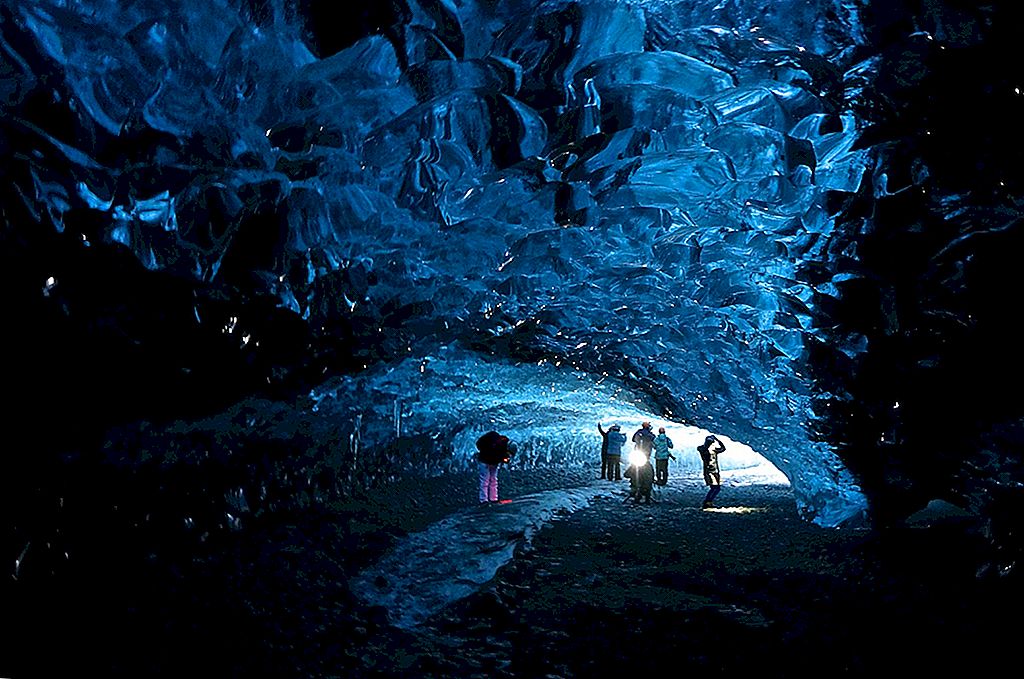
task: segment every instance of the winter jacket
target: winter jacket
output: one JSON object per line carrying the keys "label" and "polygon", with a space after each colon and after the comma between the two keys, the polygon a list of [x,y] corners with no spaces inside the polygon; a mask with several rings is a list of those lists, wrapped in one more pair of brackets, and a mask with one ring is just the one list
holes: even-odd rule
{"label": "winter jacket", "polygon": [[602,442],[601,453],[602,457],[606,456],[608,452],[608,436],[609,432],[603,429],[600,424],[597,424],[598,430],[602,437]]}
{"label": "winter jacket", "polygon": [[[718,459],[718,454],[725,451],[725,445],[716,439],[706,439],[704,443],[696,448],[702,459],[704,474],[720,474]],[[714,442],[714,447],[711,446]]]}
{"label": "winter jacket", "polygon": [[652,430],[645,428],[641,428],[635,432],[632,438],[633,443],[649,457],[652,451],[652,447],[655,436]]}
{"label": "winter jacket", "polygon": [[626,441],[626,435],[617,430],[610,430],[607,435],[608,445],[607,454],[611,456],[621,456],[622,452],[622,447]]}
{"label": "winter jacket", "polygon": [[494,431],[489,431],[478,439],[476,443],[478,449],[477,460],[482,463],[496,465],[508,462],[513,451],[510,446],[510,442],[509,438]]}
{"label": "winter jacket", "polygon": [[669,449],[673,448],[673,442],[666,434],[660,433],[653,441],[654,458],[660,460],[669,459],[670,456]]}
{"label": "winter jacket", "polygon": [[647,462],[638,467],[634,465],[630,465],[625,472],[625,477],[631,481],[631,486],[634,490],[638,487],[642,490],[649,491],[652,487],[655,476],[654,466]]}

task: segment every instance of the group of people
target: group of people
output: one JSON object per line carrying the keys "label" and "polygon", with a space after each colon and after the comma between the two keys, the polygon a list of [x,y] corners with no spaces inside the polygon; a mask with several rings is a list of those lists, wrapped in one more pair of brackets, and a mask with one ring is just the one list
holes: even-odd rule
{"label": "group of people", "polygon": [[[657,435],[654,435],[652,423],[646,420],[631,438],[637,457],[631,460],[624,476],[631,481],[630,497],[637,503],[644,501],[650,504],[653,485],[667,485],[669,461],[677,458],[669,451],[675,447],[664,426],[660,427]],[[614,424],[606,431],[599,422],[598,429],[602,437],[601,458],[602,462],[600,478],[617,481],[622,479],[621,466],[622,450],[627,440],[618,424]],[[721,481],[718,454],[725,451],[725,446],[715,435],[709,435],[697,449],[702,459],[704,478],[709,490],[702,503],[704,509],[712,508],[714,500],[720,491]],[[654,464],[650,464],[653,456]]]}
{"label": "group of people", "polygon": [[[653,485],[667,485],[669,461],[677,459],[670,451],[675,447],[664,426],[655,435],[651,422],[645,421],[632,437],[635,452],[624,474],[621,469],[623,449],[627,439],[617,423],[605,430],[599,422],[598,429],[602,437],[600,479],[619,481],[625,476],[631,483],[630,497],[637,504],[643,501],[651,504]],[[516,449],[516,444],[506,436],[490,430],[477,440],[479,471],[479,503],[498,503],[498,489],[497,474],[499,466],[509,462]],[[717,455],[725,451],[725,446],[715,435],[710,435],[696,448],[702,459],[704,478],[708,491],[702,503],[704,509],[711,508],[722,484]]]}

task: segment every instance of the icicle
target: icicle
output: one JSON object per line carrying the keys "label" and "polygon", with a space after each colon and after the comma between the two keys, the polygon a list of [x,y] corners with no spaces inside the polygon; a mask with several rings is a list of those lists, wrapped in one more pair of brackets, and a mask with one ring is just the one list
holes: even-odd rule
{"label": "icicle", "polygon": [[396,438],[401,438],[401,403],[399,399],[395,399],[393,409],[393,417],[395,429],[395,434]]}

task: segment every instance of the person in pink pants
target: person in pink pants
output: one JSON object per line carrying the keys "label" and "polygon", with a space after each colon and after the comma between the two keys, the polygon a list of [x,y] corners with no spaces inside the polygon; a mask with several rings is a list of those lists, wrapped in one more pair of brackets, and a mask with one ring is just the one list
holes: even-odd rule
{"label": "person in pink pants", "polygon": [[498,502],[498,485],[497,472],[500,465],[508,462],[515,451],[515,444],[510,441],[508,437],[500,434],[495,431],[489,431],[479,438],[476,443],[478,451],[477,458],[479,465],[479,503]]}

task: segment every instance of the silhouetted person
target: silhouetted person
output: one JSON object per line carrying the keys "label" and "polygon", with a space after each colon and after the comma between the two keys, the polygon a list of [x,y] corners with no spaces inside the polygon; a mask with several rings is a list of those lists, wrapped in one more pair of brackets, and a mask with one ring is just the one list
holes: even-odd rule
{"label": "silhouetted person", "polygon": [[703,464],[704,479],[709,488],[701,507],[705,509],[714,507],[713,502],[720,491],[721,481],[718,459],[718,454],[725,451],[725,445],[713,435],[709,435],[697,449],[701,457]]}
{"label": "silhouetted person", "polygon": [[667,435],[664,427],[659,427],[659,433],[655,438],[653,442],[653,446],[655,461],[655,483],[662,486],[667,484],[669,460],[676,458],[668,451],[674,447],[672,441]]}
{"label": "silhouetted person", "polygon": [[608,474],[608,434],[609,432],[603,429],[600,423],[598,423],[597,428],[602,437],[601,456],[601,473],[599,478],[602,479],[610,478],[610,474]]}
{"label": "silhouetted person", "polygon": [[516,448],[509,438],[494,431],[489,431],[479,438],[476,443],[478,451],[477,458],[479,465],[479,476],[480,480],[479,499],[481,503],[498,502],[498,491],[497,472],[500,465],[509,461]]}
{"label": "silhouetted person", "polygon": [[652,503],[652,489],[654,484],[655,472],[654,468],[649,460],[644,459],[638,464],[631,464],[626,472],[626,477],[630,479],[631,485],[630,497],[634,499],[634,504],[640,504],[641,501],[645,500],[647,504]]}
{"label": "silhouetted person", "polygon": [[653,443],[655,436],[650,422],[645,421],[640,428],[633,434],[632,441],[635,447],[645,454],[646,458],[649,460],[651,456],[653,448]]}
{"label": "silhouetted person", "polygon": [[608,447],[607,448],[607,479],[617,481],[621,480],[621,461],[622,447],[626,441],[626,435],[621,433],[620,426],[616,424],[610,427],[607,436]]}

